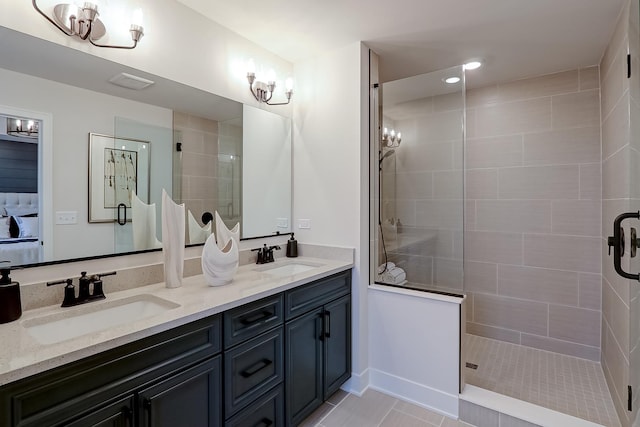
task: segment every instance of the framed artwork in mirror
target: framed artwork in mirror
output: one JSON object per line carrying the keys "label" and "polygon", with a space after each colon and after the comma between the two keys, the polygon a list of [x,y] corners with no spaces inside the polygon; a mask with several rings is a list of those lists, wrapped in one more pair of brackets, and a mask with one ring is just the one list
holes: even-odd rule
{"label": "framed artwork in mirror", "polygon": [[134,193],[143,201],[148,203],[149,199],[150,149],[150,141],[108,136],[90,132],[89,137],[89,223],[117,222],[123,224],[131,220],[131,197]]}

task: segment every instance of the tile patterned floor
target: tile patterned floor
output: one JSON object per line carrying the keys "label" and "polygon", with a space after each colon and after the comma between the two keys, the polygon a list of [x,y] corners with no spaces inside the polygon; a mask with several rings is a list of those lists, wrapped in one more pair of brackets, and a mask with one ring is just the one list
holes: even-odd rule
{"label": "tile patterned floor", "polygon": [[361,398],[340,390],[305,420],[301,423],[299,427],[448,427],[470,427],[470,425],[444,416],[373,390],[368,389]]}
{"label": "tile patterned floor", "polygon": [[465,381],[470,384],[607,426],[616,427],[620,425],[600,364],[596,362],[473,335],[467,333],[467,361],[478,365],[477,370],[465,368]]}

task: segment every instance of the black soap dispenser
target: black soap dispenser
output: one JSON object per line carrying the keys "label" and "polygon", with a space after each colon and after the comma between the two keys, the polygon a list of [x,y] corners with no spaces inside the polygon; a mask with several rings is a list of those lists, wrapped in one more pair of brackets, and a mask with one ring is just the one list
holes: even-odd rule
{"label": "black soap dispenser", "polygon": [[0,269],[0,324],[7,323],[16,320],[21,317],[22,311],[20,294],[19,283],[11,281],[9,268]]}
{"label": "black soap dispenser", "polygon": [[294,233],[291,233],[291,237],[290,238],[287,242],[286,256],[289,257],[297,257],[298,255],[297,244],[297,240],[294,239]]}

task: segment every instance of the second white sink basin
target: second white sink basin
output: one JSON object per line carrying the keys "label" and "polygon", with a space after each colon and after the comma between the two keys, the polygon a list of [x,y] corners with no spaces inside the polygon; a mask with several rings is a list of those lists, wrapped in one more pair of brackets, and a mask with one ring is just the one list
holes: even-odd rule
{"label": "second white sink basin", "polygon": [[289,276],[308,271],[322,266],[322,264],[303,262],[290,261],[283,264],[281,263],[276,264],[272,265],[268,265],[261,267],[255,269],[255,270],[272,275],[279,276]]}
{"label": "second white sink basin", "polygon": [[51,344],[88,334],[108,329],[120,325],[132,322],[159,314],[171,309],[179,307],[179,304],[148,294],[143,294],[132,297],[100,304],[90,303],[76,307],[64,309],[64,311],[46,316],[25,320],[23,325],[32,337],[42,344]]}

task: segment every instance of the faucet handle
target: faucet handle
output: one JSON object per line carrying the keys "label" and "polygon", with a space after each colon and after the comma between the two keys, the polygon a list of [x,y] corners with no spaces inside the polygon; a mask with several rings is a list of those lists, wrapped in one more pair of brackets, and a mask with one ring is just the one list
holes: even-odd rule
{"label": "faucet handle", "polygon": [[73,306],[77,304],[77,300],[75,296],[75,288],[73,284],[73,279],[69,278],[64,280],[49,282],[45,283],[49,286],[60,284],[66,284],[64,291],[64,298],[61,307],[68,307]]}

